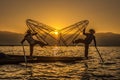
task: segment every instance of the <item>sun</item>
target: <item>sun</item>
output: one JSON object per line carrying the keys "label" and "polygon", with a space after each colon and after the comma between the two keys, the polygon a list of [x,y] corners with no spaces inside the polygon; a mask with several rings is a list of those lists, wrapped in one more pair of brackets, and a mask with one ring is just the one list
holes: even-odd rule
{"label": "sun", "polygon": [[54,34],[57,35],[60,33],[58,31],[54,31]]}

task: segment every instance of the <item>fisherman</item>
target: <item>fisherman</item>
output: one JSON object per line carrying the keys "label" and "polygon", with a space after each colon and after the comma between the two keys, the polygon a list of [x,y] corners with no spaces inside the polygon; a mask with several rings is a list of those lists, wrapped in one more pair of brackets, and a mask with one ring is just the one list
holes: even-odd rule
{"label": "fisherman", "polygon": [[47,45],[49,44],[46,44],[40,41],[34,39],[33,36],[37,34],[38,33],[31,33],[31,30],[27,30],[27,32],[22,41],[21,42],[22,45],[23,43],[26,39],[30,46],[30,56],[32,59],[33,49],[36,44],[38,44],[42,47]]}
{"label": "fisherman", "polygon": [[89,32],[90,33],[85,33],[86,27],[83,31],[83,35],[87,36],[86,37],[85,39],[78,39],[74,41],[73,40],[73,44],[83,43],[85,48],[85,53],[84,51],[85,55],[85,56],[88,60],[88,53],[89,45],[92,41],[93,40],[94,40],[94,44],[96,48],[96,40],[94,34],[95,34],[95,30],[94,29],[90,29]]}

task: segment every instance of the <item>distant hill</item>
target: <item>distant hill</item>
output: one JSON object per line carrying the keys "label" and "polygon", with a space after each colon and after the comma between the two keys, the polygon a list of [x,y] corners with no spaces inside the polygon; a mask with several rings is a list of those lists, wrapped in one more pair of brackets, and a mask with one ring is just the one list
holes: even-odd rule
{"label": "distant hill", "polygon": [[[96,33],[96,37],[97,43],[99,46],[120,46],[120,34],[108,33]],[[23,34],[15,33],[12,32],[0,31],[0,45],[22,45],[20,43],[24,36]],[[52,42],[51,39],[50,41]]]}
{"label": "distant hill", "polygon": [[22,40],[23,36],[23,34],[16,33],[4,31],[0,31],[0,45],[20,45],[20,41]]}
{"label": "distant hill", "polygon": [[96,36],[97,44],[101,46],[120,46],[120,34],[116,34],[112,33],[108,32],[110,33],[97,33]]}

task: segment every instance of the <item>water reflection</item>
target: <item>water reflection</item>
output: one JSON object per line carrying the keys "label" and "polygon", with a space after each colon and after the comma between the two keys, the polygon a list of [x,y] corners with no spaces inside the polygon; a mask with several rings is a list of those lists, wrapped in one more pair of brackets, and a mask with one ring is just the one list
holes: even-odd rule
{"label": "water reflection", "polygon": [[[119,58],[120,52],[120,48],[116,47],[101,47],[99,48],[102,56],[104,58],[105,62],[104,64],[100,64],[100,59],[95,49],[96,48],[91,47],[90,50],[90,55],[89,53],[90,58],[87,60],[78,61],[66,63],[59,62],[51,63],[35,63],[33,64],[29,63],[27,64],[27,68],[25,67],[25,63],[22,63],[18,65],[0,65],[0,78],[1,80],[4,79],[15,79],[20,80],[18,79],[25,80],[61,80],[119,80],[120,78],[120,56]],[[54,56],[83,56],[82,50],[84,50],[84,49],[80,47],[79,49],[77,46],[77,49],[72,47],[68,48],[67,49],[65,47],[61,47],[61,53],[55,55],[47,53],[47,52],[45,53],[44,49],[40,48],[36,48],[35,53],[36,51],[35,55]],[[16,47],[14,47],[13,50],[14,54],[23,54],[22,52],[22,48],[18,46]],[[2,48],[4,47],[0,48],[0,51],[3,51],[7,53],[8,54],[12,54],[12,52],[10,53],[9,51],[11,50],[6,50],[11,48],[7,47]],[[45,48],[49,51],[48,52],[52,52],[49,50],[53,49],[51,46],[50,48]],[[27,46],[26,48],[26,52],[29,52],[29,50]],[[68,51],[68,53],[66,53],[66,49]],[[75,54],[73,53],[74,51],[75,53]]]}

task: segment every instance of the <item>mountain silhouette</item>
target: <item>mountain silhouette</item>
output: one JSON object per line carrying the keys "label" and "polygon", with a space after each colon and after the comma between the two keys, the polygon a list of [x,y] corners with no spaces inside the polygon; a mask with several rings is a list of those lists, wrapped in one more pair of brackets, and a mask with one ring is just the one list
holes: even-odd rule
{"label": "mountain silhouette", "polygon": [[20,45],[20,41],[22,40],[23,36],[23,34],[16,33],[5,31],[0,31],[0,38],[1,36],[0,41],[0,45]]}
{"label": "mountain silhouette", "polygon": [[[97,45],[100,46],[120,46],[120,34],[110,33],[111,32],[107,33],[96,33],[96,34],[95,37],[96,35]],[[20,43],[24,36],[24,34],[17,33],[4,31],[0,31],[0,45],[21,45],[21,43]],[[51,40],[50,40],[51,42],[49,43],[55,44],[53,43],[52,42]],[[26,42],[25,45],[28,45]]]}
{"label": "mountain silhouette", "polygon": [[97,44],[101,46],[120,46],[120,34],[117,34],[109,32],[107,33],[97,33],[96,36]]}

